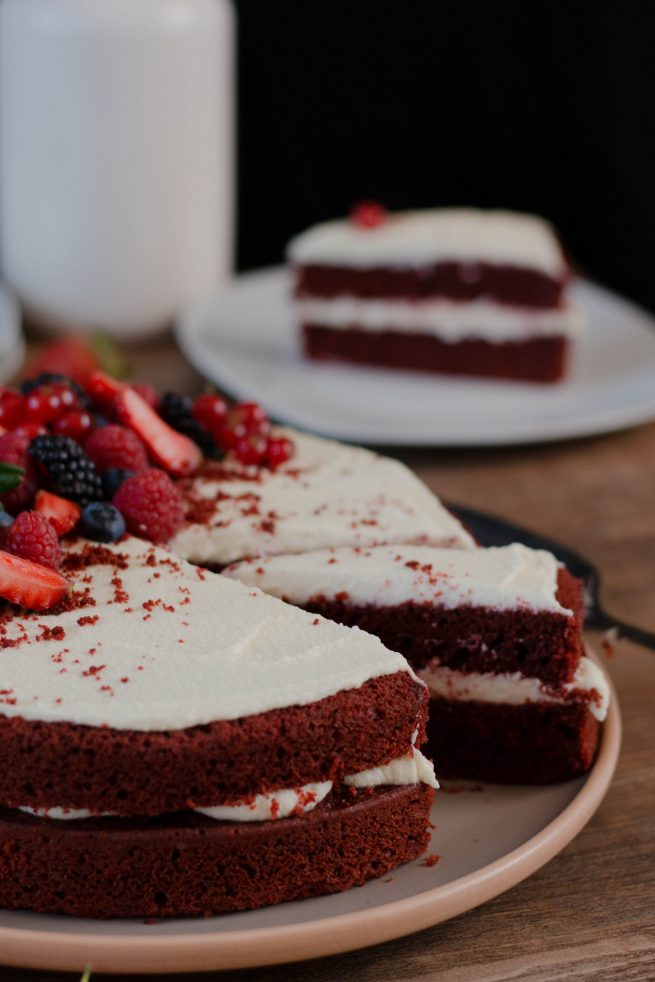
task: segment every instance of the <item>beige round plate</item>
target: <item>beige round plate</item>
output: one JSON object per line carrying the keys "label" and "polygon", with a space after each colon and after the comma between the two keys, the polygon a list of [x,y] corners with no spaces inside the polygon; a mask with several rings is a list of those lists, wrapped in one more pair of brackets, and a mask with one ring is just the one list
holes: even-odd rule
{"label": "beige round plate", "polygon": [[448,782],[437,795],[432,817],[435,824],[430,851],[441,856],[437,865],[426,866],[423,859],[403,866],[388,877],[338,895],[204,920],[172,920],[149,925],[139,921],[95,921],[24,913],[0,912],[0,959],[4,964],[80,972],[88,963],[98,972],[131,973],[163,973],[248,967],[317,957],[368,946],[427,928],[479,905],[528,877],[564,848],[590,819],[608,789],[619,754],[621,723],[615,691],[595,767],[585,778],[544,789]]}

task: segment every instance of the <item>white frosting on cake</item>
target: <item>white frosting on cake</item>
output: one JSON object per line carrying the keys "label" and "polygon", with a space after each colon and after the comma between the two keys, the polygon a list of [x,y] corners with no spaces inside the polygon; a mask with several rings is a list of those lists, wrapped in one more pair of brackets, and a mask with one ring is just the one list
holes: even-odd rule
{"label": "white frosting on cake", "polygon": [[296,456],[276,471],[261,469],[251,481],[246,469],[228,461],[225,466],[232,476],[230,480],[199,477],[192,482],[193,495],[205,501],[216,501],[215,512],[202,523],[187,524],[169,544],[172,551],[195,563],[222,565],[256,555],[295,553],[331,546],[366,546],[388,542],[417,542],[466,547],[474,542],[454,516],[443,507],[437,497],[402,463],[359,448],[281,428],[277,432],[288,436],[295,442]]}
{"label": "white frosting on cake", "polygon": [[[29,720],[58,721],[143,731],[174,730],[218,720],[229,720],[292,705],[304,705],[359,686],[371,678],[411,670],[402,656],[386,649],[377,638],[299,610],[233,580],[198,569],[145,542],[133,538],[104,549],[127,558],[127,569],[117,571],[113,565],[93,565],[70,575],[76,591],[88,590],[96,604],[58,614],[16,614],[6,619],[0,652],[0,713]],[[71,551],[91,545],[78,542]]]}
{"label": "white frosting on cake", "polygon": [[532,702],[539,702],[563,704],[581,695],[588,705],[589,710],[600,722],[605,719],[608,711],[610,694],[609,686],[601,669],[588,657],[582,656],[573,681],[564,685],[557,691],[536,678],[525,677],[518,673],[493,674],[457,671],[435,663],[419,673],[433,695],[451,700],[480,702],[510,705],[521,705]]}
{"label": "white frosting on cake", "polygon": [[517,543],[503,547],[464,549],[449,549],[426,546],[382,546],[362,549],[344,548],[319,550],[298,555],[276,556],[239,563],[225,569],[223,575],[260,588],[265,592],[302,606],[312,597],[319,595],[329,599],[345,593],[349,603],[392,606],[411,601],[432,603],[439,607],[454,608],[464,605],[509,610],[519,607],[568,615],[569,611],[557,601],[558,560],[550,553]]}
{"label": "white frosting on cake", "polygon": [[397,212],[376,228],[363,228],[350,219],[330,221],[314,226],[290,241],[287,252],[288,259],[294,264],[365,268],[386,266],[419,267],[446,261],[508,265],[534,269],[557,279],[563,275],[566,265],[560,246],[550,225],[537,216],[506,211],[487,211],[463,208]]}
{"label": "white frosting on cake", "polygon": [[570,306],[551,309],[520,308],[480,299],[470,302],[434,301],[363,300],[353,297],[339,297],[335,299],[301,299],[295,303],[299,323],[341,329],[353,327],[374,331],[384,331],[426,333],[450,342],[455,342],[467,338],[480,338],[493,342],[523,340],[534,337],[564,336],[572,337],[578,334],[583,324],[582,312]]}
{"label": "white frosting on cake", "polygon": [[[193,809],[199,813],[216,820],[243,822],[264,821],[285,818],[300,811],[306,814],[327,797],[333,787],[333,781],[310,783],[295,789],[283,789],[263,794],[258,794],[242,804]],[[387,764],[348,776],[344,780],[345,785],[357,788],[388,786],[400,786],[424,783],[436,789],[440,786],[435,776],[433,763],[414,747],[410,753]],[[47,808],[20,807],[20,810],[38,817],[56,820],[79,820],[93,817],[113,817],[111,812],[95,813],[88,810],[57,807]]]}

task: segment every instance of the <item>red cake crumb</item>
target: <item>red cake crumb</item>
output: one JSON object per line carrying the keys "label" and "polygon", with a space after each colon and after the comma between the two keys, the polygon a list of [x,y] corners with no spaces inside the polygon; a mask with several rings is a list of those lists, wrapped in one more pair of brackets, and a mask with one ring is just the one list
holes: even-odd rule
{"label": "red cake crumb", "polygon": [[423,865],[427,867],[432,867],[436,865],[440,860],[442,856],[435,854],[428,854],[423,861]]}

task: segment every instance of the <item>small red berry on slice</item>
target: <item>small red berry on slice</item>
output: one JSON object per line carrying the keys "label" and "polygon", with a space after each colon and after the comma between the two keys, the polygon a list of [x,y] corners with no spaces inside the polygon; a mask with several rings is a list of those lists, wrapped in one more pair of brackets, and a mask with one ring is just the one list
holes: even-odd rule
{"label": "small red berry on slice", "polygon": [[2,504],[6,510],[12,514],[16,514],[29,506],[37,489],[36,476],[36,468],[28,452],[32,437],[29,433],[24,432],[25,427],[22,427],[12,432],[8,432],[0,436],[0,461],[18,465],[24,469],[24,474],[21,483],[14,489],[5,493],[1,497]]}
{"label": "small red berry on slice", "polygon": [[98,472],[103,475],[108,469],[124,469],[134,471],[142,470],[148,467],[148,457],[143,443],[133,430],[117,424],[111,424],[93,432],[86,441],[84,448],[86,453],[94,463]]}
{"label": "small red berry on slice", "polygon": [[224,423],[228,410],[227,402],[219,396],[213,393],[205,393],[196,398],[192,406],[192,415],[201,425],[205,427],[210,434],[215,437],[222,427]]}
{"label": "small red berry on slice", "polygon": [[350,216],[351,221],[360,228],[371,229],[379,227],[387,221],[388,214],[384,206],[375,201],[363,201],[356,205],[352,210]]}
{"label": "small red berry on slice", "polygon": [[6,551],[22,558],[57,570],[61,563],[61,552],[57,534],[53,526],[48,519],[37,511],[23,511],[15,519],[13,523],[2,536],[2,548]]}
{"label": "small red berry on slice", "polygon": [[202,460],[202,454],[199,448],[192,440],[171,428],[137,393],[126,387],[119,392],[114,401],[115,412],[121,422],[130,428],[139,436],[155,463],[174,476],[186,476],[196,471]]}
{"label": "small red berry on slice", "polygon": [[69,582],[56,571],[40,564],[0,550],[0,596],[10,602],[32,610],[43,611],[48,610],[64,598],[70,587]]}
{"label": "small red berry on slice", "polygon": [[56,533],[60,537],[72,530],[77,523],[81,512],[80,507],[73,502],[45,490],[38,490],[35,500],[34,505],[37,512],[50,521]]}
{"label": "small red berry on slice", "polygon": [[84,410],[73,410],[58,418],[52,425],[52,430],[55,434],[60,435],[67,436],[80,443],[82,443],[91,432],[93,428],[93,420],[90,414]]}
{"label": "small red berry on slice", "polygon": [[0,425],[7,430],[13,430],[23,420],[25,412],[24,399],[20,394],[10,390],[0,390]]}
{"label": "small red berry on slice", "polygon": [[94,371],[89,376],[85,384],[85,389],[88,394],[99,407],[106,408],[111,406],[115,398],[124,387],[123,383],[103,372],[99,371]]}
{"label": "small red berry on slice", "polygon": [[147,383],[135,383],[130,385],[131,388],[140,395],[143,400],[153,409],[157,406],[158,400],[158,396],[157,392],[153,386]]}
{"label": "small red berry on slice", "polygon": [[245,465],[259,465],[264,461],[268,444],[267,440],[264,436],[250,435],[241,438],[237,440],[234,451],[239,461]]}
{"label": "small red berry on slice", "polygon": [[166,542],[178,531],[182,524],[184,517],[182,497],[180,491],[162,470],[151,468],[139,472],[123,482],[113,499],[113,504],[122,514],[129,532],[155,542]]}
{"label": "small red berry on slice", "polygon": [[279,438],[272,438],[268,440],[265,457],[266,464],[272,469],[274,469],[291,458],[296,450],[293,443],[290,439],[283,437]]}

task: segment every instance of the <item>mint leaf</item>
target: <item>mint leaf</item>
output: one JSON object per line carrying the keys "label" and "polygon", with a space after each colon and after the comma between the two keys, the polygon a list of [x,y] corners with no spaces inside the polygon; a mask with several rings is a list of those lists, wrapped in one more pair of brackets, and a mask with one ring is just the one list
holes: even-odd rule
{"label": "mint leaf", "polygon": [[24,469],[17,465],[4,462],[0,462],[0,494],[3,494],[16,488],[21,483],[24,473]]}

